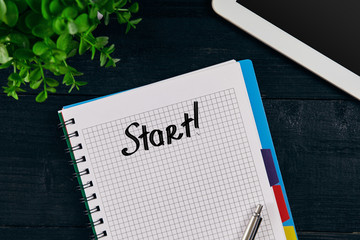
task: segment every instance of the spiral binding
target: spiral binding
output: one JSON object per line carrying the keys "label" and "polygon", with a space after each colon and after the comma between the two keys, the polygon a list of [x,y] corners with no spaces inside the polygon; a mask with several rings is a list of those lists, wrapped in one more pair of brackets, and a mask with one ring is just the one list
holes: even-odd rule
{"label": "spiral binding", "polygon": [[73,137],[78,137],[79,135],[78,131],[75,131],[75,132],[68,134],[66,134],[61,137],[63,141],[64,140],[69,139]]}
{"label": "spiral binding", "polygon": [[[78,144],[70,147],[64,150],[68,153],[74,152],[83,149],[82,144],[80,143]],[[87,161],[85,156],[82,156],[78,158],[70,161],[71,166],[72,165],[77,165]],[[79,178],[85,175],[86,175],[90,174],[90,170],[87,168],[85,169],[77,172],[73,174],[73,176]],[[61,137],[63,140],[67,140],[71,138],[78,137],[79,137],[79,133],[80,132],[76,131],[75,132],[67,134],[65,134]],[[97,197],[95,193],[92,194],[81,198],[81,202],[85,203],[95,199],[97,199]],[[93,187],[94,186],[92,181],[88,181],[87,183],[79,185],[77,188],[78,190],[82,190]],[[75,120],[76,119],[72,118],[68,120],[63,122],[58,125],[59,128],[63,128],[67,126],[65,125],[70,125],[75,124]],[[97,240],[98,239],[103,238],[107,236],[107,232],[103,231],[100,233],[92,236],[91,239]],[[86,211],[86,215],[90,215],[97,212],[100,212],[100,208],[101,207],[97,206],[89,210],[88,208]],[[89,226],[94,227],[99,225],[104,224],[104,222],[103,218],[101,218],[97,220],[90,223]]]}
{"label": "spiral binding", "polygon": [[63,122],[64,123],[59,123],[58,126],[58,128],[63,128],[67,125],[70,125],[75,124],[75,120],[76,119],[72,118],[68,120]]}
{"label": "spiral binding", "polygon": [[105,231],[104,231],[101,233],[96,235],[96,237],[94,236],[90,239],[94,240],[99,239],[107,236],[107,232]]}
{"label": "spiral binding", "polygon": [[66,153],[74,152],[78,150],[81,150],[82,148],[82,144],[81,143],[75,146],[71,147],[70,147],[66,149],[65,150]]}
{"label": "spiral binding", "polygon": [[82,162],[86,162],[86,160],[85,156],[83,156],[79,158],[74,160],[69,161],[70,164],[72,165],[77,164]]}

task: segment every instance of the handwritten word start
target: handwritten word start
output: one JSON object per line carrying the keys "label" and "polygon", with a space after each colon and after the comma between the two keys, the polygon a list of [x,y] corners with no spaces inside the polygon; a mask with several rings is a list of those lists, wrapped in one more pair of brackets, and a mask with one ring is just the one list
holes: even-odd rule
{"label": "handwritten word start", "polygon": [[[158,147],[164,145],[165,145],[164,136],[164,132],[159,129],[155,129],[150,132],[147,129],[146,125],[142,125],[142,133],[137,137],[133,135],[129,130],[133,127],[139,127],[140,124],[137,122],[133,122],[127,127],[125,131],[125,135],[133,141],[135,145],[135,151],[130,152],[128,148],[123,148],[121,153],[125,156],[129,156],[135,153],[140,148],[141,144],[141,139],[142,141],[144,150],[149,150],[149,141],[152,146]],[[199,128],[198,107],[198,103],[196,100],[193,105],[194,109],[194,117],[190,118],[188,113],[184,113],[184,120],[181,125],[185,131],[186,137],[191,137],[190,123],[193,122],[195,128]],[[169,146],[170,143],[171,145],[173,140],[178,140],[183,137],[184,133],[177,133],[177,129],[176,125],[171,125],[167,126],[165,130],[166,142]]]}

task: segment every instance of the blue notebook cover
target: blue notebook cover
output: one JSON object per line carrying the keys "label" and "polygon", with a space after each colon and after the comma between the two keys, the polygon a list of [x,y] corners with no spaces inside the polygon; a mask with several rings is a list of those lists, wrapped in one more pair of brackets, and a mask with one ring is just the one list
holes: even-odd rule
{"label": "blue notebook cover", "polygon": [[270,131],[266,117],[264,108],[262,102],[260,93],[255,74],[253,65],[250,60],[239,61],[242,70],[252,109],[258,131],[261,143],[263,149],[270,149],[272,154],[276,171],[285,201],[287,209],[289,215],[289,219],[282,224],[285,226],[290,226],[294,227],[295,235],[296,232],[294,223],[291,212],[290,207],[286,193],[284,183],[281,174],[279,166],[274,147],[271,136]]}

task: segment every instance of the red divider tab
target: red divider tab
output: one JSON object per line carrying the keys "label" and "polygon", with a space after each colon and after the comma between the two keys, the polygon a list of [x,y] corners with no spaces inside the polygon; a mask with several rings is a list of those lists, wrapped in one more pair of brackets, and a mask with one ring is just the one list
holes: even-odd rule
{"label": "red divider tab", "polygon": [[288,212],[284,198],[281,187],[280,185],[275,185],[272,187],[273,189],[276,200],[280,215],[282,222],[284,222],[291,218],[290,217]]}

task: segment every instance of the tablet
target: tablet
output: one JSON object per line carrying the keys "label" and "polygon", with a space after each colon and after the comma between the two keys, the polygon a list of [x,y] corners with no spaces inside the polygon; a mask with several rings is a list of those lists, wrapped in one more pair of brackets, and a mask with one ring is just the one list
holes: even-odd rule
{"label": "tablet", "polygon": [[360,1],[356,0],[339,1],[337,0],[296,0],[292,1],[278,0],[269,1],[263,0],[213,0],[212,4],[215,12],[252,35],[336,86],[347,92],[356,98],[360,100],[360,15],[358,12],[360,8]]}

